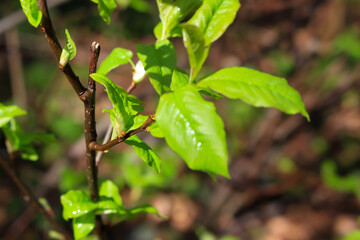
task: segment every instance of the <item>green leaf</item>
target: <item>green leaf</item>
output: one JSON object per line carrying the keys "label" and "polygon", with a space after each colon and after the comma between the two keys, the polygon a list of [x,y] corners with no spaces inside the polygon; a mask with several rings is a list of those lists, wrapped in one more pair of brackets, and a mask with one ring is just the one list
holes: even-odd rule
{"label": "green leaf", "polygon": [[15,105],[12,105],[6,106],[2,104],[0,104],[0,128],[4,126],[6,124],[14,117],[24,115],[26,114],[26,111],[22,109]]}
{"label": "green leaf", "polygon": [[79,217],[74,218],[73,221],[73,226],[74,236],[75,240],[84,238],[85,237],[89,235],[95,227],[95,215],[93,212],[89,212],[89,213],[83,215]]}
{"label": "green leaf", "polygon": [[200,170],[218,174],[226,177],[230,177],[228,172],[227,159],[228,159],[227,152],[225,134],[223,122],[216,112],[215,108],[213,103],[205,101],[194,86],[188,85],[171,93],[166,94],[161,97],[156,113],[156,120],[161,130],[165,136],[166,141],[171,148],[182,157],[190,168],[196,170]]}
{"label": "green leaf", "polygon": [[161,95],[165,93],[170,91],[170,86],[171,82],[172,74],[176,66],[177,60],[176,52],[174,47],[170,41],[166,40],[161,40],[150,46],[139,44],[137,46],[137,51],[139,59],[141,60],[149,77],[152,84],[157,92]]}
{"label": "green leaf", "polygon": [[341,239],[343,240],[359,240],[360,238],[360,230],[356,230],[352,232],[345,237]]}
{"label": "green leaf", "polygon": [[108,180],[104,182],[101,185],[99,192],[99,196],[103,197],[107,197],[112,199],[120,206],[124,205],[123,204],[121,196],[120,196],[118,187],[112,182]]}
{"label": "green leaf", "polygon": [[189,75],[185,72],[182,70],[178,68],[176,68],[173,73],[172,78],[172,79],[170,87],[173,91],[186,85],[189,84]]}
{"label": "green leaf", "polygon": [[223,98],[222,95],[221,95],[209,88],[199,88],[199,92],[207,96],[211,97],[215,99],[221,99]]}
{"label": "green leaf", "polygon": [[202,79],[198,84],[199,87],[208,87],[224,95],[229,98],[242,100],[249,104],[259,107],[274,107],[288,114],[300,113],[310,121],[310,119],[300,95],[296,90],[289,86],[285,79],[276,77],[262,72],[243,67],[235,67],[231,68],[226,68],[219,71]]}
{"label": "green leaf", "polygon": [[121,87],[114,84],[109,78],[104,75],[100,73],[95,73],[90,75],[94,80],[100,83],[105,86],[110,100],[115,108],[111,111],[105,110],[110,113],[110,119],[112,123],[115,130],[121,133],[125,131],[133,125],[133,115],[137,114],[137,111],[133,110],[131,104],[129,104],[127,92]]}
{"label": "green leaf", "polygon": [[173,29],[185,18],[191,13],[195,11],[201,4],[202,0],[175,0],[177,1],[169,0],[157,0],[157,3],[160,15],[161,23],[162,21],[161,35],[160,39],[162,40],[168,38]]}
{"label": "green leaf", "polygon": [[105,214],[112,214],[117,213],[120,211],[124,211],[112,198],[106,197],[101,197],[97,204],[96,214],[98,215]]}
{"label": "green leaf", "polygon": [[115,48],[107,57],[101,64],[97,72],[105,75],[111,71],[112,70],[121,65],[126,64],[130,61],[128,60],[131,59],[133,55],[133,53],[129,50],[121,48]]}
{"label": "green leaf", "polygon": [[32,26],[36,28],[40,24],[42,17],[42,13],[39,9],[37,4],[37,0],[20,0],[21,6],[29,22]]}
{"label": "green leaf", "polygon": [[76,48],[75,44],[70,35],[68,30],[66,29],[65,28],[66,42],[66,43],[62,51],[60,58],[59,66],[63,68],[65,67],[67,63],[75,57],[76,53]]}
{"label": "green leaf", "polygon": [[150,205],[146,204],[144,205],[127,210],[127,215],[126,219],[130,219],[138,215],[139,214],[148,213],[152,214],[156,214],[157,216],[161,218],[165,218],[165,219],[167,218],[159,214],[156,208]]}
{"label": "green leaf", "polygon": [[158,123],[156,122],[152,124],[149,129],[152,136],[159,138],[163,138],[165,137],[160,128],[159,127]]}
{"label": "green leaf", "polygon": [[202,6],[198,9],[194,15],[188,22],[188,24],[194,25],[201,29],[204,34],[205,41],[206,45],[208,45],[215,41],[225,32],[228,27],[234,20],[237,12],[240,7],[239,0],[204,0]]}
{"label": "green leaf", "polygon": [[209,52],[210,46],[205,46],[205,41],[204,36],[200,29],[197,27],[193,25],[183,25],[183,38],[184,44],[187,50],[190,64],[191,68],[190,75],[190,82],[191,82],[195,79],[203,65],[207,57]]}
{"label": "green leaf", "polygon": [[128,130],[129,131],[136,129],[142,126],[142,125],[148,118],[148,116],[140,115],[136,115],[133,120],[134,123],[133,124]]}
{"label": "green leaf", "polygon": [[116,6],[115,0],[96,0],[96,2],[98,5],[98,10],[100,15],[107,24],[109,24],[111,19],[110,17],[113,11],[115,10]]}
{"label": "green leaf", "polygon": [[134,135],[124,141],[127,144],[133,146],[135,151],[139,157],[141,159],[151,167],[155,172],[160,173],[161,169],[161,161],[160,159],[154,151],[144,142],[143,142],[138,136]]}
{"label": "green leaf", "polygon": [[105,109],[102,111],[110,114],[110,119],[113,129],[111,139],[112,140],[116,138],[126,131],[124,119],[120,113],[119,113],[115,108],[111,110]]}
{"label": "green leaf", "polygon": [[[158,41],[162,39],[163,30],[163,26],[162,22],[160,22],[154,27],[153,32],[154,34]],[[167,38],[171,38],[180,37],[182,36],[182,28],[178,25],[172,29],[170,33],[166,33],[168,34]]]}
{"label": "green leaf", "polygon": [[63,217],[66,221],[70,218],[76,218],[86,214],[93,211],[97,208],[97,204],[91,201],[90,197],[82,191],[76,190],[70,190],[65,194],[61,195],[61,203],[63,207]]}

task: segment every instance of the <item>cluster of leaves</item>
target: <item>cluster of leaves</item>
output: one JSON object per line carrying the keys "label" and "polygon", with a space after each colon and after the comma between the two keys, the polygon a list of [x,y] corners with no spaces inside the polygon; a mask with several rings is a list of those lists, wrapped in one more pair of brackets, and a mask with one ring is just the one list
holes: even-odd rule
{"label": "cluster of leaves", "polygon": [[6,146],[9,153],[19,153],[22,159],[25,159],[33,161],[38,161],[38,155],[32,143],[35,141],[46,143],[54,141],[53,135],[47,134],[33,134],[25,133],[15,119],[18,116],[25,115],[26,111],[22,109],[17,106],[13,105],[6,106],[0,103],[0,128],[4,134],[6,139]]}
{"label": "cluster of leaves", "polygon": [[145,205],[129,209],[125,208],[117,186],[112,181],[106,181],[101,184],[99,192],[100,199],[96,203],[92,201],[89,195],[82,191],[78,190],[71,190],[61,196],[61,202],[63,206],[63,218],[66,220],[72,219],[74,234],[75,239],[85,239],[88,235],[95,227],[95,215],[108,215],[113,221],[113,223],[132,218],[138,214],[143,213],[151,213],[156,214],[161,217],[155,208],[149,205]]}
{"label": "cluster of leaves", "polygon": [[[147,117],[140,114],[144,109],[142,102],[109,79],[106,75],[113,69],[127,63],[131,64],[134,70],[133,81],[138,84],[148,75],[149,80],[160,97],[155,116],[156,122],[149,129],[153,136],[165,139],[170,148],[182,157],[191,169],[205,171],[215,178],[217,173],[229,179],[227,146],[223,121],[217,113],[213,103],[204,99],[203,94],[221,100],[222,95],[231,99],[240,99],[247,103],[257,107],[273,107],[289,114],[300,113],[309,120],[309,116],[298,92],[287,84],[286,80],[244,67],[225,68],[207,76],[200,78],[198,76],[207,57],[212,43],[220,37],[234,20],[240,5],[239,0],[157,0],[161,22],[153,29],[157,40],[153,45],[137,44],[137,55],[139,59],[136,65],[132,62],[133,52],[117,47],[103,62],[96,73],[90,75],[94,80],[105,86],[109,98],[113,105],[113,109],[103,111],[109,113],[113,129],[112,139],[123,135],[128,131],[138,128],[146,121]],[[92,231],[96,214],[113,214],[122,217],[141,212],[154,212],[155,210],[124,210],[117,187],[110,182],[105,182],[100,189],[101,200],[95,204],[84,192],[72,190],[62,196],[65,219],[73,218],[74,230],[76,239],[86,236]],[[138,156],[159,174],[162,162],[155,152],[135,134],[124,142],[133,146]],[[190,68],[189,73],[177,66],[177,56],[175,48],[169,38],[182,37],[184,45],[187,50]],[[33,0],[21,0],[23,9],[31,24],[36,27],[40,23],[41,15]],[[120,1],[110,0],[91,0],[98,5],[100,15],[108,24],[112,13]],[[66,44],[59,65],[63,67],[76,55],[76,46],[66,30]]]}

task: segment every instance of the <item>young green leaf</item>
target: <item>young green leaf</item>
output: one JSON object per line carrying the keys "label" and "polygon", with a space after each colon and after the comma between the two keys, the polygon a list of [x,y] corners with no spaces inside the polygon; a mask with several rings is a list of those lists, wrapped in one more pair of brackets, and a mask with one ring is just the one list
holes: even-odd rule
{"label": "young green leaf", "polygon": [[24,115],[26,114],[26,111],[22,109],[15,105],[12,105],[6,106],[0,103],[0,128],[7,124],[13,117]]}
{"label": "young green leaf", "polygon": [[120,212],[118,211],[123,211],[123,208],[117,204],[114,200],[114,199],[107,197],[100,197],[100,199],[97,203],[97,207],[96,212],[97,215],[106,214],[112,214]]}
{"label": "young green leaf", "polygon": [[208,45],[215,41],[224,33],[227,28],[234,20],[237,12],[240,7],[239,0],[204,0],[202,6],[198,9],[194,15],[188,22],[188,24],[194,25],[201,29],[204,34],[205,44]]}
{"label": "young green leaf", "polygon": [[210,47],[211,46],[205,46],[205,41],[204,36],[200,29],[197,27],[193,25],[189,25],[185,24],[187,25],[183,25],[183,38],[184,44],[187,50],[190,64],[191,68],[190,75],[190,82],[191,82],[195,79],[199,72],[208,55]]}
{"label": "young green leaf", "polygon": [[72,39],[67,29],[65,29],[66,41],[66,43],[62,51],[60,58],[59,66],[62,68],[64,68],[68,62],[74,58],[76,54],[76,48],[75,44]]}
{"label": "young green leaf", "polygon": [[107,57],[101,64],[97,71],[97,73],[100,73],[105,75],[111,71],[112,70],[121,65],[126,64],[130,61],[128,60],[131,59],[133,55],[133,53],[129,50],[121,48],[115,48]]}
{"label": "young green leaf", "polygon": [[154,151],[144,142],[143,142],[138,136],[134,135],[124,141],[127,144],[133,146],[135,151],[139,157],[141,159],[151,167],[155,172],[160,173],[161,169],[161,161],[160,159]]}
{"label": "young green leaf", "polygon": [[107,180],[101,184],[99,192],[99,196],[103,197],[107,197],[112,199],[120,206],[124,205],[123,204],[122,199],[119,193],[119,188],[111,181]]}
{"label": "young green leaf", "polygon": [[159,127],[158,123],[157,122],[153,123],[150,127],[149,130],[152,136],[159,138],[163,138],[165,137],[160,128]]}
{"label": "young green leaf", "polygon": [[70,190],[65,194],[61,195],[61,203],[63,207],[63,217],[66,221],[70,218],[76,218],[86,214],[93,211],[97,208],[97,204],[91,201],[90,197],[82,191],[76,190]]}
{"label": "young green leaf", "polygon": [[207,96],[211,97],[215,99],[221,99],[223,98],[222,95],[221,95],[209,88],[199,88],[199,92]]}
{"label": "young green leaf", "polygon": [[136,115],[133,120],[133,125],[127,130],[130,131],[136,129],[142,126],[142,125],[148,118],[148,116],[140,115],[141,114],[137,115]]}
{"label": "young green leaf", "polygon": [[[171,38],[180,37],[182,36],[182,30],[180,26],[178,25],[172,29],[170,33],[165,33],[167,34],[167,38]],[[163,30],[163,26],[162,22],[160,22],[154,27],[153,32],[154,34],[158,41],[162,39]]]}
{"label": "young green leaf", "polygon": [[161,130],[165,136],[166,141],[171,148],[182,157],[190,168],[196,170],[200,170],[218,174],[226,177],[230,177],[228,172],[227,159],[228,159],[227,152],[225,134],[223,122],[216,112],[213,103],[205,101],[194,86],[188,85],[182,88],[177,89],[172,93],[162,95],[156,112],[156,120]]}
{"label": "young green leaf", "polygon": [[133,208],[127,210],[127,215],[126,219],[130,219],[138,215],[139,214],[147,213],[156,214],[158,217],[166,219],[166,217],[159,214],[156,208],[150,205],[146,204],[141,206]]}
{"label": "young green leaf", "polygon": [[95,216],[94,212],[90,212],[88,213],[83,215],[79,217],[74,218],[73,221],[73,226],[74,236],[75,240],[82,239],[89,235],[95,227]]}
{"label": "young green leaf", "polygon": [[95,73],[90,75],[94,80],[105,86],[110,100],[115,108],[111,111],[107,110],[108,112],[112,112],[111,115],[113,118],[109,118],[113,121],[113,127],[115,122],[118,129],[119,129],[120,133],[125,131],[133,125],[133,116],[138,113],[134,110],[133,110],[131,105],[128,100],[128,95],[125,90],[118,86],[113,83],[109,78],[104,75],[100,73]]}
{"label": "young green leaf", "polygon": [[100,15],[107,24],[109,24],[111,19],[110,17],[113,11],[115,10],[116,6],[115,0],[98,0],[94,1],[94,0],[92,1],[98,4],[98,10]]}
{"label": "young green leaf", "polygon": [[137,46],[137,53],[139,58],[142,62],[149,77],[152,84],[157,92],[161,95],[165,93],[170,91],[170,86],[171,82],[172,74],[176,66],[177,60],[176,52],[174,47],[170,41],[166,40],[161,40],[150,46],[139,44]]}
{"label": "young green leaf", "polygon": [[161,40],[168,38],[173,29],[186,17],[200,6],[202,1],[200,0],[175,0],[177,1],[169,0],[157,0],[158,7],[162,24],[161,33]]}
{"label": "young green leaf", "polygon": [[38,7],[37,2],[37,0],[20,0],[21,5],[22,9],[26,16],[29,22],[32,26],[36,28],[40,23],[42,18],[42,14]]}
{"label": "young green leaf", "polygon": [[249,104],[259,107],[274,107],[288,114],[301,113],[309,121],[310,119],[300,95],[296,90],[289,86],[285,79],[276,77],[262,72],[243,67],[233,67],[231,68],[226,68],[204,78],[197,84],[200,87],[208,87],[224,95],[229,98],[242,100]]}
{"label": "young green leaf", "polygon": [[171,84],[170,86],[173,91],[186,85],[189,84],[189,75],[185,72],[179,68],[176,68],[173,73],[172,78]]}

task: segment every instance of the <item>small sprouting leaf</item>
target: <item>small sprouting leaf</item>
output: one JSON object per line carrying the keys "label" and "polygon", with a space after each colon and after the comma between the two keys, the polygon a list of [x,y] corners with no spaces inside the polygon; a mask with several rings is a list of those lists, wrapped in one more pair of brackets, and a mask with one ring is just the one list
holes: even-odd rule
{"label": "small sprouting leaf", "polygon": [[133,55],[133,53],[129,50],[121,48],[115,48],[107,57],[101,64],[97,71],[97,73],[100,73],[105,75],[111,71],[112,70],[121,65],[126,64],[130,61],[128,60],[131,59]]}
{"label": "small sprouting leaf", "polygon": [[197,85],[200,87],[208,87],[219,93],[224,95],[229,98],[242,100],[249,104],[259,107],[274,107],[288,114],[292,114],[301,113],[309,121],[310,119],[303,102],[299,93],[289,85],[285,79],[277,77],[251,69],[243,67],[233,67],[231,68],[226,68],[219,71],[200,80],[200,81]]}
{"label": "small sprouting leaf", "polygon": [[119,188],[111,181],[108,180],[104,182],[101,185],[99,192],[99,196],[103,197],[107,197],[112,199],[120,206],[124,205],[123,204],[122,199],[119,193]]}
{"label": "small sprouting leaf", "polygon": [[152,136],[159,138],[163,138],[165,137],[160,128],[159,127],[158,123],[157,122],[153,123],[150,127],[149,130]]}
{"label": "small sprouting leaf", "polygon": [[203,65],[207,57],[209,52],[210,46],[205,46],[205,41],[204,36],[200,29],[197,27],[193,25],[183,25],[183,38],[184,44],[187,50],[190,64],[191,68],[190,77],[190,82],[191,82],[195,79]]}
{"label": "small sprouting leaf", "polygon": [[107,24],[109,24],[111,19],[110,17],[113,11],[115,10],[116,6],[115,0],[95,0],[97,1],[93,1],[98,4],[98,10],[100,15]]}
{"label": "small sprouting leaf", "polygon": [[161,40],[150,46],[139,44],[137,46],[137,51],[139,59],[141,60],[149,77],[152,84],[157,92],[161,95],[165,93],[170,91],[170,87],[173,70],[175,69],[177,61],[176,51],[173,45],[170,41],[166,40]]}
{"label": "small sprouting leaf", "polygon": [[213,103],[205,101],[194,86],[188,85],[171,93],[165,94],[161,97],[156,113],[156,121],[159,125],[161,131],[165,136],[166,141],[171,148],[182,157],[191,169],[205,171],[222,175],[222,176],[229,177],[227,162],[228,159],[224,127],[222,120],[217,113]]}
{"label": "small sprouting leaf", "polygon": [[[162,22],[160,22],[154,27],[153,32],[155,36],[158,40],[161,40],[163,32],[163,26]],[[182,36],[182,30],[180,26],[179,25],[175,27],[174,27],[168,35],[167,38],[171,38],[180,37]]]}
{"label": "small sprouting leaf", "polygon": [[189,75],[185,72],[182,70],[178,68],[176,68],[173,73],[172,78],[171,84],[170,86],[173,91],[186,85],[189,84]]}
{"label": "small sprouting leaf", "polygon": [[36,0],[20,0],[21,6],[30,24],[36,28],[40,24],[42,17],[42,13],[39,9]]}
{"label": "small sprouting leaf", "polygon": [[90,212],[78,217],[74,218],[73,221],[73,226],[74,236],[75,240],[82,239],[89,235],[95,227],[95,216],[94,212]]}
{"label": "small sprouting leaf", "polygon": [[64,68],[68,62],[74,58],[76,54],[76,48],[75,44],[72,39],[67,29],[65,29],[66,41],[66,43],[62,51],[60,58],[59,66],[62,68]]}
{"label": "small sprouting leaf", "polygon": [[12,105],[6,106],[0,103],[0,128],[4,126],[6,124],[14,117],[24,115],[26,114],[26,111],[22,109],[15,105]]}
{"label": "small sprouting leaf", "polygon": [[198,9],[194,15],[188,22],[188,24],[194,25],[201,29],[204,34],[205,42],[207,46],[216,40],[224,33],[227,28],[234,20],[237,12],[240,7],[239,0],[204,0],[202,6]]}
{"label": "small sprouting leaf", "polygon": [[61,195],[61,203],[63,207],[63,217],[66,221],[70,218],[76,218],[86,214],[93,211],[97,208],[97,204],[91,201],[90,197],[82,191],[76,190],[70,190],[65,194]]}
{"label": "small sprouting leaf", "polygon": [[155,172],[160,173],[161,169],[161,161],[160,159],[154,151],[144,142],[143,142],[138,136],[134,135],[124,141],[127,144],[133,146],[135,151],[139,157],[141,159],[151,167]]}
{"label": "small sprouting leaf", "polygon": [[142,125],[148,118],[148,116],[140,115],[141,114],[137,115],[136,115],[133,120],[133,125],[127,130],[130,131],[136,129],[142,126]]}
{"label": "small sprouting leaf", "polygon": [[106,112],[110,114],[110,119],[113,129],[111,140],[115,139],[116,138],[126,131],[124,119],[123,117],[116,108],[111,109],[113,110],[104,109],[103,112]]}
{"label": "small sprouting leaf", "polygon": [[139,83],[140,82],[145,78],[146,74],[146,72],[143,64],[140,60],[136,63],[133,75],[133,80],[135,83]]}
{"label": "small sprouting leaf", "polygon": [[109,78],[104,75],[100,73],[95,73],[90,75],[94,80],[105,86],[110,100],[115,108],[109,112],[111,112],[114,114],[112,115],[113,119],[109,118],[113,121],[111,122],[115,121],[118,125],[119,131],[121,132],[125,131],[133,125],[133,119],[132,115],[138,114],[135,110],[133,110],[131,105],[128,100],[128,95],[124,89],[119,86],[115,85]]}
{"label": "small sprouting leaf", "polygon": [[190,14],[196,10],[201,4],[202,0],[175,0],[177,1],[169,0],[157,0],[158,10],[159,8],[160,17],[162,24],[161,31],[161,35],[160,39],[162,40],[170,37],[172,30],[185,18]]}

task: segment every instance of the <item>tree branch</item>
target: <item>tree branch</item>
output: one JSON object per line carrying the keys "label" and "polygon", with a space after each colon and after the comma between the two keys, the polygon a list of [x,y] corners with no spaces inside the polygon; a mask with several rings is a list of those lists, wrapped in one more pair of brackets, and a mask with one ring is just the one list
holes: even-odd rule
{"label": "tree branch", "polygon": [[99,151],[105,152],[112,147],[124,141],[128,138],[142,131],[143,131],[154,122],[155,122],[154,115],[155,114],[151,114],[147,120],[138,128],[130,131],[120,136],[115,139],[108,142],[102,145],[101,144],[97,144],[96,141],[90,142],[89,147],[94,150]]}
{"label": "tree branch", "polygon": [[[56,57],[58,62],[59,62],[62,50],[62,48],[59,42],[52,24],[47,5],[47,1],[45,0],[37,0],[38,5],[40,10],[42,13],[41,28],[44,33],[47,40],[52,49],[53,52]],[[69,63],[63,68],[64,69],[60,68],[63,72],[72,86],[75,91],[81,100],[84,101],[83,93],[84,94],[86,90],[86,89],[81,83],[79,79],[75,74],[72,69]]]}
{"label": "tree branch", "polygon": [[32,204],[35,208],[52,226],[55,230],[59,232],[63,235],[65,239],[69,240],[72,239],[71,235],[69,234],[67,230],[63,228],[47,210],[40,204],[35,196],[25,184],[18,176],[12,167],[10,166],[9,161],[10,161],[8,156],[4,154],[0,153],[0,164],[5,171],[20,190],[24,196],[25,200],[32,203]]}

